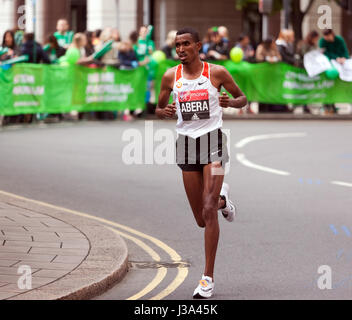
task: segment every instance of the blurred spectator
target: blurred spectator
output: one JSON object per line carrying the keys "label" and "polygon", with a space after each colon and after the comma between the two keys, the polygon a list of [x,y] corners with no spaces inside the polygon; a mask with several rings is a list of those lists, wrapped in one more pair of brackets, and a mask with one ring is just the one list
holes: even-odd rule
{"label": "blurred spectator", "polygon": [[324,53],[330,60],[334,59],[341,64],[343,64],[347,58],[348,60],[349,58],[349,53],[344,39],[340,36],[335,34],[332,29],[328,29],[323,31],[323,38],[320,39],[319,43],[319,47],[323,49],[324,49]]}
{"label": "blurred spectator", "polygon": [[[139,64],[137,60],[137,57],[130,41],[125,41],[120,43],[120,45],[118,57],[120,61],[120,69],[125,70],[137,68]],[[123,121],[131,121],[135,118],[130,114],[130,110],[128,108],[123,111],[123,113],[122,117]]]}
{"label": "blurred spectator", "polygon": [[228,29],[224,26],[219,26],[218,28],[218,32],[221,37],[221,38],[223,42],[228,44],[229,46],[229,33]]}
{"label": "blurred spectator", "polygon": [[99,46],[100,42],[100,36],[102,32],[102,30],[100,29],[98,29],[94,31],[93,34],[93,38],[92,42],[94,47]]}
{"label": "blurred spectator", "polygon": [[51,35],[49,35],[46,42],[47,42],[46,46],[44,47],[44,51],[46,52],[49,57],[51,63],[58,63],[58,59],[65,55],[66,51],[64,48],[60,47],[56,38],[53,34]]}
{"label": "blurred spectator", "polygon": [[255,52],[251,44],[250,45],[250,40],[248,36],[243,34],[240,36],[236,45],[236,47],[241,48],[244,54],[243,60],[246,61],[250,62],[254,62],[255,60]]}
{"label": "blurred spectator", "polygon": [[[257,48],[256,53],[256,61],[259,62],[268,62],[273,64],[274,63],[280,62],[282,58],[276,45],[275,40],[273,37],[269,37],[261,43]],[[275,112],[279,111],[284,108],[281,106],[271,104],[263,103],[259,103],[259,113],[268,112]]]}
{"label": "blurred spectator", "polygon": [[265,62],[274,63],[278,62],[282,60],[282,58],[278,49],[276,45],[275,41],[273,37],[270,37],[265,40],[257,47],[256,54],[256,61],[259,62]]}
{"label": "blurred spectator", "polygon": [[0,60],[8,60],[16,57],[20,54],[20,50],[15,41],[15,33],[11,30],[7,30],[4,34],[2,44],[2,48],[6,48],[8,49],[7,53],[0,57]]}
{"label": "blurred spectator", "polygon": [[313,30],[314,31],[309,32],[305,39],[298,42],[297,47],[297,54],[299,55],[300,59],[299,66],[303,68],[303,61],[304,55],[313,50],[317,50],[318,48],[319,35],[317,31]]}
{"label": "blurred spectator", "polygon": [[229,46],[228,42],[224,42],[221,36],[218,31],[213,31],[211,35],[211,41],[208,52],[207,53],[207,59],[212,60],[224,60],[229,59]]}
{"label": "blurred spectator", "polygon": [[50,64],[50,60],[47,54],[43,49],[41,45],[34,40],[34,34],[32,33],[27,33],[25,34],[24,35],[23,42],[20,53],[22,55],[28,55],[29,57],[28,63],[40,63],[42,62],[46,64]]}
{"label": "blurred spectator", "polygon": [[206,56],[208,52],[211,41],[211,36],[213,32],[213,29],[211,28],[209,28],[204,38],[203,37],[202,46],[202,50],[200,56],[200,57],[202,60],[206,60]]}
{"label": "blurred spectator", "polygon": [[24,32],[22,29],[15,28],[14,33],[15,42],[18,49],[19,48],[20,48],[22,44],[23,40]]}
{"label": "blurred spectator", "polygon": [[137,68],[139,64],[138,65],[137,57],[133,49],[131,42],[127,41],[123,41],[125,42],[121,42],[119,49],[118,57],[120,61],[120,69],[132,69]]}
{"label": "blurred spectator", "polygon": [[73,40],[74,34],[74,32],[73,31],[69,31],[69,24],[67,20],[65,19],[59,19],[57,23],[57,30],[54,34],[54,35],[57,39],[59,46],[60,46],[66,49],[69,47]]}
{"label": "blurred spectator", "polygon": [[119,61],[118,57],[119,47],[119,42],[116,41],[117,38],[119,41],[119,37],[116,37],[116,32],[115,35],[115,39],[114,36],[114,32],[112,28],[105,28],[101,34],[100,37],[100,41],[99,45],[95,47],[95,50],[98,51],[102,49],[105,44],[109,41],[113,40],[112,49],[109,51],[100,59],[103,64],[106,65],[112,66],[119,67]]}
{"label": "blurred spectator", "polygon": [[[337,61],[338,63],[343,64],[345,63],[346,59],[349,59],[349,55],[347,47],[343,37],[337,35],[336,36],[332,29],[328,29],[323,31],[323,37],[319,41],[319,47],[323,49],[326,56],[331,60],[333,59]],[[337,110],[335,104],[324,104],[325,114],[336,114]]]}
{"label": "blurred spectator", "polygon": [[166,40],[166,44],[162,49],[162,50],[165,54],[167,59],[172,60],[177,60],[179,59],[177,54],[176,51],[175,43],[176,35],[177,31],[173,30],[169,32]]}
{"label": "blurred spectator", "polygon": [[141,62],[148,58],[149,61],[149,57],[155,50],[155,44],[151,37],[152,36],[151,32],[153,32],[151,28],[147,26],[142,26],[139,31],[139,35],[138,40],[134,47],[138,61]]}
{"label": "blurred spectator", "polygon": [[288,64],[294,65],[298,64],[295,58],[295,49],[294,47],[295,35],[293,30],[286,29],[282,29],[284,30],[281,30],[278,38],[276,42],[279,51],[282,58],[282,62],[284,62]]}
{"label": "blurred spectator", "polygon": [[121,42],[121,38],[119,30],[115,28],[113,28],[112,31],[112,37],[115,42]]}
{"label": "blurred spectator", "polygon": [[85,31],[85,33],[87,40],[87,45],[85,46],[86,56],[90,56],[94,54],[95,53],[95,49],[93,43],[93,32],[89,31]]}
{"label": "blurred spectator", "polygon": [[66,53],[63,60],[69,64],[89,65],[89,64],[93,62],[93,58],[92,56],[88,56],[87,57],[85,48],[87,45],[87,38],[85,34],[83,33],[76,33],[74,36],[73,41],[66,52]]}
{"label": "blurred spectator", "polygon": [[[305,39],[300,41],[297,45],[297,52],[299,59],[298,67],[304,68],[304,56],[309,52],[315,50],[319,49],[318,48],[319,35],[317,31],[313,30],[314,31],[309,32]],[[303,109],[304,113],[310,114],[311,112],[308,106],[307,105],[303,105]]]}

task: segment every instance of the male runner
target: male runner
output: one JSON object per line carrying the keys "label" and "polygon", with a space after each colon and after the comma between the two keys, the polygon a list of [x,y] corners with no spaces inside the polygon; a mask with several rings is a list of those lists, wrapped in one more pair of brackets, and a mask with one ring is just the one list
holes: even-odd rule
{"label": "male runner", "polygon": [[[176,50],[181,62],[179,66],[169,69],[163,77],[158,105],[156,111],[157,116],[162,119],[171,118],[177,113],[178,117],[177,130],[178,135],[177,144],[177,164],[182,170],[185,190],[196,221],[200,228],[205,228],[205,269],[201,280],[193,295],[195,299],[211,298],[214,290],[214,267],[219,235],[218,210],[221,210],[223,215],[228,221],[232,221],[235,214],[235,208],[228,196],[229,186],[223,182],[224,178],[224,172],[223,168],[228,160],[228,155],[226,145],[226,136],[221,132],[222,122],[222,108],[241,108],[247,105],[247,100],[245,96],[236,84],[230,74],[224,67],[202,62],[199,55],[202,46],[197,32],[191,28],[185,28],[178,31],[176,37]],[[225,92],[219,97],[222,86],[235,98],[230,98]],[[168,104],[171,92],[173,92],[174,100],[173,104]]]}

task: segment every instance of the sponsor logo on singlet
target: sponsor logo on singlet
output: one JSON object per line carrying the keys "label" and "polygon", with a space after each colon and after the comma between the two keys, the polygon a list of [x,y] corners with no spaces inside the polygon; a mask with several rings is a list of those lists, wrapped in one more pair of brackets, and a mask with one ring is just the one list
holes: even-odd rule
{"label": "sponsor logo on singlet", "polygon": [[209,119],[210,117],[209,97],[209,93],[207,89],[201,89],[203,90],[184,91],[179,93],[179,98],[180,110],[182,115],[183,121],[195,121],[205,119]]}

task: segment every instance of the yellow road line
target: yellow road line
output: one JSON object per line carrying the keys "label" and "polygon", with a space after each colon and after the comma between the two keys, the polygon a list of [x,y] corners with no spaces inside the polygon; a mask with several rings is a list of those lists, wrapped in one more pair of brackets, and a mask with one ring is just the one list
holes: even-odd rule
{"label": "yellow road line", "polygon": [[[163,267],[159,268],[156,275],[152,281],[144,288],[140,291],[134,295],[126,299],[127,300],[137,300],[144,296],[156,288],[162,281],[165,277],[167,273],[167,268]],[[155,261],[160,262],[160,257],[153,249],[137,238],[122,232],[109,227],[106,227],[109,229],[113,232],[123,237],[132,241],[137,245],[140,247],[150,255]]]}
{"label": "yellow road line", "polygon": [[[57,206],[47,203],[24,197],[10,193],[0,190],[0,194],[8,196],[21,200],[30,202],[39,205],[45,206],[53,209],[65,211],[73,214],[79,216],[87,218],[101,222],[124,230],[141,237],[150,241],[160,248],[164,250],[171,258],[175,262],[181,262],[182,260],[181,256],[173,249],[167,245],[163,242],[153,237],[131,228],[108,220],[103,218],[98,217],[85,213]],[[163,298],[178,288],[184,281],[188,274],[188,268],[178,268],[179,270],[177,275],[173,282],[165,289],[161,293],[154,297],[159,297],[159,296]]]}
{"label": "yellow road line", "polygon": [[178,274],[170,285],[158,294],[150,299],[151,300],[161,300],[170,294],[178,288],[183,282],[186,278],[188,274],[188,268],[180,268],[179,266],[178,270]]}

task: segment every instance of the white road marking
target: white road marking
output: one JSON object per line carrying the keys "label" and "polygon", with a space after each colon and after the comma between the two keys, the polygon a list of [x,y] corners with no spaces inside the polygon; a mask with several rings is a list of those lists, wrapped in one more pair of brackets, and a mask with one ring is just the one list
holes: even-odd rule
{"label": "white road marking", "polygon": [[278,170],[270,168],[255,164],[246,159],[245,155],[240,153],[238,153],[237,156],[237,160],[242,164],[245,166],[255,169],[270,173],[279,175],[288,176],[291,174],[288,172]]}
{"label": "white road marking", "polygon": [[245,138],[240,141],[236,144],[236,148],[242,148],[248,144],[254,141],[264,140],[268,139],[285,138],[304,137],[308,135],[305,133],[280,133],[278,134],[269,134],[253,136]]}
{"label": "white road marking", "polygon": [[337,185],[345,187],[351,187],[352,189],[352,183],[343,182],[339,181],[332,181],[331,184]]}

